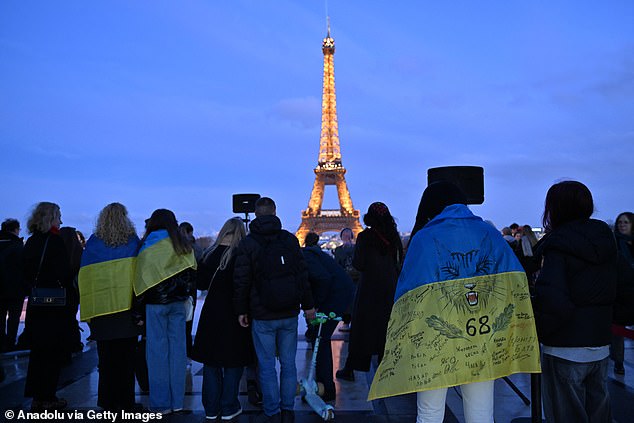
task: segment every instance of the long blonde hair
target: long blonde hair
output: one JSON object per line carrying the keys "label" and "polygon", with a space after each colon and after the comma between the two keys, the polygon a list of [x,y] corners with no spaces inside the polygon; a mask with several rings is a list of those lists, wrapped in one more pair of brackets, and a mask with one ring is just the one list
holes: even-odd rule
{"label": "long blonde hair", "polygon": [[54,219],[58,217],[61,221],[61,214],[59,205],[49,202],[40,202],[35,207],[27,222],[27,228],[31,234],[38,232],[46,233],[52,228]]}
{"label": "long blonde hair", "polygon": [[135,226],[129,218],[127,210],[125,206],[117,202],[115,202],[104,207],[99,214],[95,229],[95,235],[105,243],[109,247],[115,247],[125,245],[129,240],[129,238],[136,235]]}
{"label": "long blonde hair", "polygon": [[224,270],[232,258],[239,243],[246,235],[244,224],[239,216],[227,220],[221,229],[213,245],[207,248],[204,252],[202,258],[203,262],[211,255],[227,236],[233,236],[227,249],[223,254],[220,261],[219,270]]}

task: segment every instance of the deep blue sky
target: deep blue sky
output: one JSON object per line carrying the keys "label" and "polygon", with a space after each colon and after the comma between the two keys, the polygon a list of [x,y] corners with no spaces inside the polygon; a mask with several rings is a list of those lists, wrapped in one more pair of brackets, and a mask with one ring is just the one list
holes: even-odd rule
{"label": "deep blue sky", "polygon": [[[165,207],[194,224],[198,235],[214,233],[231,214],[231,194],[252,191],[275,198],[285,227],[294,231],[308,202],[318,154],[322,67],[321,41],[327,29],[323,0],[229,1],[6,1],[0,2],[0,126],[2,194],[0,218],[17,217],[24,222],[34,204],[45,199],[61,204],[64,223],[90,233],[99,209],[115,200],[127,205],[140,233],[144,220],[156,208]],[[341,151],[354,206],[364,212],[372,201],[382,200],[390,207],[402,231],[410,231],[429,166],[476,165],[485,167],[485,204],[472,210],[501,227],[514,221],[539,226],[545,193],[552,183],[569,177],[586,183],[594,193],[598,219],[614,219],[619,212],[634,209],[634,1],[596,1],[395,2],[331,0],[328,6],[336,46],[335,65]],[[326,208],[337,204],[334,188],[326,193]]]}

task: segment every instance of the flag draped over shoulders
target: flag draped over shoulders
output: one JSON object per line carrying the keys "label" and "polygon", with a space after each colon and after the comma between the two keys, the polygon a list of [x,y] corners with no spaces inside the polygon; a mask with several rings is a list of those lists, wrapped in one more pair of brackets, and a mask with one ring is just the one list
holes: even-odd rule
{"label": "flag draped over shoulders", "polygon": [[389,322],[384,357],[377,370],[368,396],[368,400],[489,380],[521,372],[533,373],[540,372],[538,342],[526,276],[514,253],[495,228],[476,216],[464,205],[450,205],[413,237],[397,285],[394,305]]}
{"label": "flag draped over shoulders", "polygon": [[93,234],[86,243],[86,247],[82,255],[81,264],[78,280],[80,295],[80,318],[83,322],[95,317],[116,313],[130,309],[132,304],[133,290],[133,274],[134,262],[139,240],[136,236],[130,237],[126,244],[116,247],[109,247],[99,238]]}
{"label": "flag draped over shoulders", "polygon": [[139,295],[163,281],[175,275],[188,268],[196,269],[196,262],[193,251],[187,254],[181,255],[176,254],[171,240],[166,230],[162,229],[151,232],[146,239],[140,249],[137,258],[134,279],[134,292]]}

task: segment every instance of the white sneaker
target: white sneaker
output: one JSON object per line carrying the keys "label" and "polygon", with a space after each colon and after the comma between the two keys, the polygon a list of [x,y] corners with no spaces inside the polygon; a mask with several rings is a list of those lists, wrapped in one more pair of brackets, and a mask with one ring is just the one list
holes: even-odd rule
{"label": "white sneaker", "polygon": [[221,416],[221,419],[225,421],[231,420],[242,413],[242,409],[240,407],[236,412],[230,415],[224,416],[225,415]]}

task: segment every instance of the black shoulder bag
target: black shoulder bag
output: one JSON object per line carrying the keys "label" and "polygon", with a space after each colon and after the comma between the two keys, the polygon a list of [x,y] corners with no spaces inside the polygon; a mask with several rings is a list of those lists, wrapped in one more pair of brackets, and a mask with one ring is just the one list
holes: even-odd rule
{"label": "black shoulder bag", "polygon": [[57,282],[60,287],[50,288],[45,288],[37,287],[39,277],[50,235],[46,239],[37,271],[34,282],[34,286],[31,291],[31,294],[29,298],[29,305],[41,307],[62,306],[66,306],[66,290],[58,280]]}

